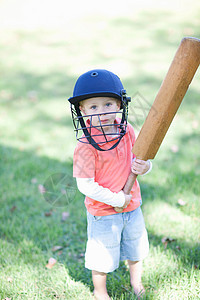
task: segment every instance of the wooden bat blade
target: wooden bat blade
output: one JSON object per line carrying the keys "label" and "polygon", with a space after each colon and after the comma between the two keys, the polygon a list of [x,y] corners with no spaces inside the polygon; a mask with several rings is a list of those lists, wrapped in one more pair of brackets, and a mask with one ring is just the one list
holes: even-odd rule
{"label": "wooden bat blade", "polygon": [[[163,81],[158,93],[135,143],[132,150],[136,157],[145,160],[154,158],[161,144],[172,121],[182,101],[191,82],[200,63],[200,40],[195,38],[184,38],[181,42],[165,78]],[[137,176],[131,172],[123,189],[125,194],[130,194],[133,185]],[[118,213],[122,212],[124,208],[114,208]]]}
{"label": "wooden bat blade", "polygon": [[154,158],[173,119],[182,101],[198,67],[200,63],[200,40],[198,39],[189,37],[182,40],[173,60],[166,76],[162,83],[158,93],[146,119],[143,126],[133,147],[132,151],[136,156],[138,158],[145,160]]}

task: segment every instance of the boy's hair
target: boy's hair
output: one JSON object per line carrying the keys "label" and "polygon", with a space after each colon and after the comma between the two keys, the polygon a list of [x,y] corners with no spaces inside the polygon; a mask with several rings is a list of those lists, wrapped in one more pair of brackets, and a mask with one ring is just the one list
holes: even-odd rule
{"label": "boy's hair", "polygon": [[[121,101],[118,99],[112,97],[113,100],[116,101],[117,104],[118,105],[120,106],[120,109],[121,109]],[[88,99],[82,100],[79,102],[79,107],[81,107],[84,106],[84,101]],[[89,99],[89,98],[88,98]]]}
{"label": "boy's hair", "polygon": [[[85,116],[83,117],[80,110],[80,102],[86,99],[97,97],[111,97],[117,99],[121,101],[121,107],[120,105],[121,112],[112,112],[115,113],[121,114],[121,120],[120,124],[117,124],[118,128],[118,133],[111,139],[109,141],[117,141],[108,150],[114,149],[119,143],[122,137],[125,135],[126,131],[128,115],[128,103],[132,99],[126,95],[126,91],[123,86],[118,76],[111,72],[103,69],[95,69],[85,73],[80,76],[76,82],[73,93],[73,96],[68,99],[71,105],[71,110],[73,122],[75,128],[77,140],[84,143],[88,143],[98,150],[105,151],[105,150],[101,148],[99,144],[103,144],[108,141],[105,134],[103,128],[103,127],[109,125],[104,125],[100,123],[100,132],[98,135],[104,137],[103,141],[100,143],[94,140],[97,135],[93,136],[92,135],[92,122],[87,126],[86,125],[84,119],[88,120],[89,119],[92,121],[92,115]],[[84,137],[79,135],[80,130],[82,130],[84,134]]]}

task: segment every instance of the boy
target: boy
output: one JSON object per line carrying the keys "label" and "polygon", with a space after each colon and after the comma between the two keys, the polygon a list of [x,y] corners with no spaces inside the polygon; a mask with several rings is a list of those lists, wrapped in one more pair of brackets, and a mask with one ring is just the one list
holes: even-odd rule
{"label": "boy", "polygon": [[[151,162],[135,159],[131,151],[135,140],[135,136],[134,131],[131,125],[127,123],[128,111],[128,103],[131,99],[126,96],[126,92],[118,76],[106,70],[97,69],[85,73],[79,77],[75,85],[73,95],[69,100],[71,104],[72,116],[78,142],[74,154],[74,166],[73,176],[76,177],[78,189],[86,196],[85,200],[85,204],[87,211],[87,218],[88,226],[87,228],[88,238],[85,257],[85,267],[92,270],[92,276],[94,288],[94,295],[96,299],[110,299],[106,287],[106,279],[107,273],[111,272],[118,268],[120,260],[127,260],[129,267],[131,284],[135,293],[139,297],[145,291],[141,281],[142,269],[142,260],[147,256],[149,248],[148,239],[143,217],[140,207],[141,203],[141,196],[139,184],[136,180],[129,196],[122,191],[130,172],[131,171],[139,176],[149,172],[151,168]],[[117,213],[114,207],[120,207],[123,209],[122,213]],[[83,135],[79,134],[82,129]]]}

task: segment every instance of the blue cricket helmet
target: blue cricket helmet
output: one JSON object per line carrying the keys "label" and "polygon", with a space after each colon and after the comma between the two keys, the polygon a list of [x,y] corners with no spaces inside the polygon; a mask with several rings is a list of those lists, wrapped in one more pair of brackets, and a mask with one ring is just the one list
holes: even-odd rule
{"label": "blue cricket helmet", "polygon": [[[131,100],[131,98],[126,96],[126,92],[119,77],[113,73],[107,70],[103,69],[95,69],[87,72],[81,75],[77,80],[75,84],[73,92],[73,96],[68,99],[71,105],[71,109],[73,124],[75,128],[76,136],[77,140],[84,143],[89,143],[95,148],[100,151],[105,151],[114,149],[119,143],[123,136],[125,135],[126,131],[128,115],[128,104]],[[82,116],[79,106],[80,101],[95,97],[110,97],[115,98],[121,101],[121,112],[111,112],[114,114],[121,114],[121,120],[120,124],[115,124],[117,127],[117,132],[113,137],[113,132],[108,139],[109,133],[105,134],[104,129],[106,125],[101,124],[100,118],[98,114],[94,116],[98,116],[100,125],[95,128],[99,130],[99,134],[94,136],[91,133],[91,129],[95,127],[92,124],[92,119],[93,115]],[[115,143],[111,144],[110,148],[105,150],[101,146],[108,142],[112,142],[115,141]],[[80,131],[83,131],[84,135],[80,135]],[[100,137],[102,137],[102,141],[100,142]],[[87,121],[87,120],[89,120],[89,126]],[[96,138],[98,142],[94,140]]]}
{"label": "blue cricket helmet", "polygon": [[89,71],[81,75],[76,82],[73,93],[73,97],[69,98],[70,103],[71,103],[75,105],[77,104],[81,101],[89,98],[96,97],[113,97],[118,99],[121,100],[122,95],[122,91],[124,91],[124,88],[121,81],[118,76],[111,72],[103,69],[95,69],[90,71]]}

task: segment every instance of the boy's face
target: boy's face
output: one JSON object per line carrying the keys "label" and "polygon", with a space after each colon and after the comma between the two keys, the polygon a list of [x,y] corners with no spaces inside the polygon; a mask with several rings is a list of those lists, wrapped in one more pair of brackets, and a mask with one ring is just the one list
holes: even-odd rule
{"label": "boy's face", "polygon": [[[111,124],[111,126],[109,126],[104,127],[104,131],[107,132],[114,132],[114,126],[112,126],[113,125],[116,118],[116,113],[114,112],[118,112],[120,109],[120,101],[114,98],[108,97],[93,97],[95,98],[91,98],[81,101],[80,105],[80,109],[83,113],[85,115],[92,115],[97,114],[100,116],[96,116],[92,117],[92,125],[95,126],[106,125]],[[112,114],[108,114],[111,113],[112,111]],[[101,120],[101,125],[100,123]]]}

